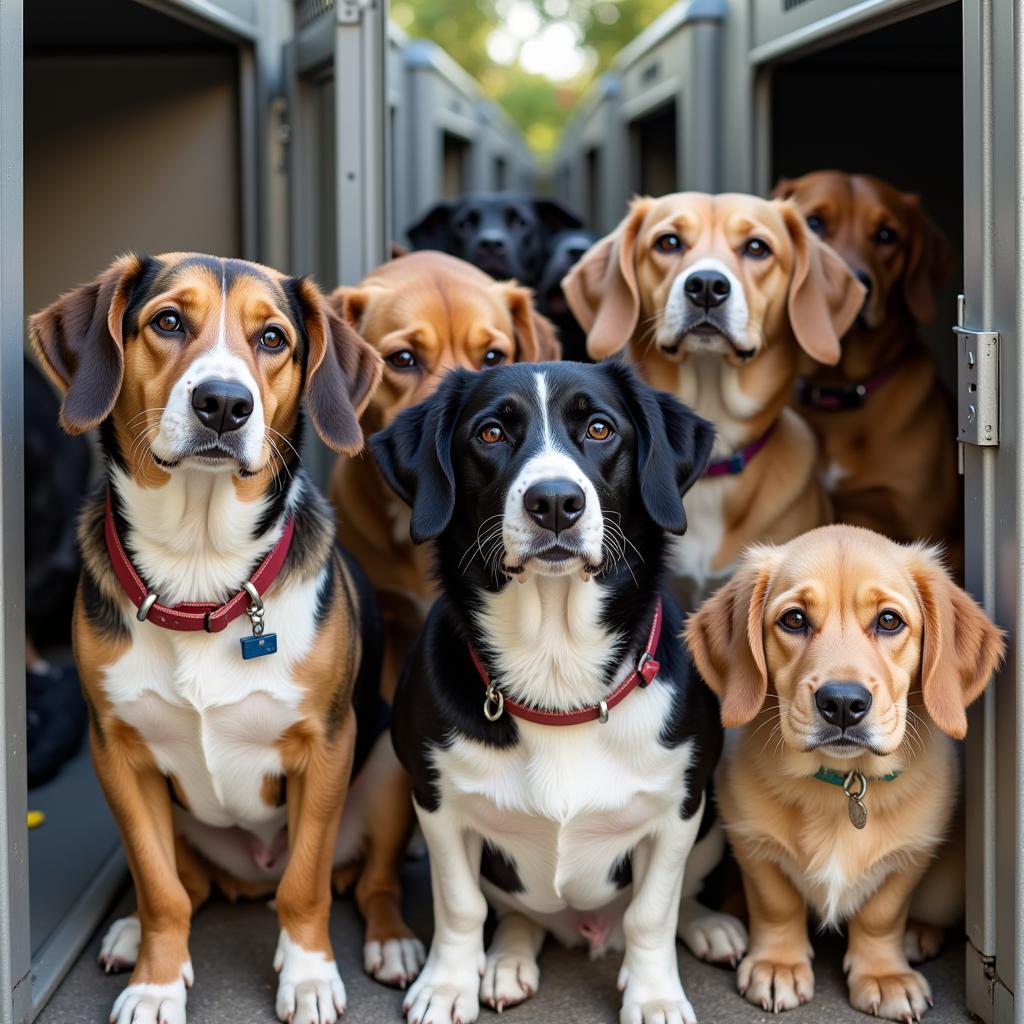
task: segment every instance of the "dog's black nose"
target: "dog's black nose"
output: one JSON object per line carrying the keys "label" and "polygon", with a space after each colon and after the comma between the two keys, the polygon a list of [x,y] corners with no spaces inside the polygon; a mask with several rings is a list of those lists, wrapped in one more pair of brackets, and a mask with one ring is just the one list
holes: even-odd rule
{"label": "dog's black nose", "polygon": [[687,278],[684,284],[684,292],[694,304],[705,309],[709,309],[719,305],[727,299],[731,290],[729,279],[722,273],[712,270],[702,270],[691,273]]}
{"label": "dog's black nose", "polygon": [[538,482],[529,487],[524,494],[524,506],[529,515],[543,528],[556,534],[574,524],[581,516],[585,507],[585,494],[581,487],[568,479],[558,478]]}
{"label": "dog's black nose", "polygon": [[860,270],[855,270],[854,273],[859,282],[866,288],[865,301],[869,298],[872,290],[872,281],[870,276],[866,271]]}
{"label": "dog's black nose", "polygon": [[872,702],[872,697],[869,691],[859,683],[851,682],[828,682],[815,693],[815,703],[819,713],[825,721],[844,730],[862,721],[869,712]]}
{"label": "dog's black nose", "polygon": [[252,414],[254,406],[252,395],[248,388],[237,382],[215,379],[202,382],[192,392],[192,406],[197,417],[206,426],[211,428],[219,435],[236,430],[243,426]]}
{"label": "dog's black nose", "polygon": [[478,252],[482,255],[504,255],[507,250],[507,240],[501,233],[489,233],[483,235],[478,239],[477,246]]}

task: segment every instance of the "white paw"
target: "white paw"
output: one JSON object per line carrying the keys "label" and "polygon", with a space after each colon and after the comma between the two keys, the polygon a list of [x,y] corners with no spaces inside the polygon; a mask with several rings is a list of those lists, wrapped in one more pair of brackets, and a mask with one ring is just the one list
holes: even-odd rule
{"label": "white paw", "polygon": [[406,996],[403,1008],[408,1024],[472,1024],[479,1015],[480,972],[477,964],[472,964],[472,958],[460,958],[456,966],[449,966],[428,961]]}
{"label": "white paw", "polygon": [[191,985],[193,978],[191,963],[182,966],[182,976],[178,981],[166,984],[140,983],[128,985],[115,1000],[110,1015],[110,1024],[186,1024],[186,985]]}
{"label": "white paw", "polygon": [[369,942],[364,945],[364,969],[376,980],[384,984],[405,988],[418,974],[425,960],[426,956],[423,944],[416,938],[389,939],[383,943],[377,942]]}
{"label": "white paw", "polygon": [[290,939],[286,931],[282,929],[274,959],[274,968],[279,974],[276,1002],[276,1012],[279,1020],[294,1024],[334,1024],[344,1012],[346,1005],[346,993],[335,962],[322,952],[304,949]]}
{"label": "white paw", "polygon": [[102,940],[98,961],[101,967],[108,973],[116,973],[133,968],[136,962],[141,939],[141,925],[137,916],[129,916],[114,921],[108,929]]}
{"label": "white paw", "polygon": [[619,973],[618,986],[623,993],[623,1001],[620,1013],[620,1024],[697,1024],[697,1018],[677,977],[662,976],[645,983],[640,980],[640,971],[633,972],[624,964]]}
{"label": "white paw", "polygon": [[539,965],[534,957],[501,952],[494,954],[488,954],[480,987],[480,1000],[498,1012],[522,1002],[537,992],[539,988]]}
{"label": "white paw", "polygon": [[701,960],[718,963],[729,963],[734,968],[746,952],[748,940],[746,931],[742,923],[731,915],[702,909],[701,914],[685,919],[680,917],[678,932],[680,938],[694,956]]}

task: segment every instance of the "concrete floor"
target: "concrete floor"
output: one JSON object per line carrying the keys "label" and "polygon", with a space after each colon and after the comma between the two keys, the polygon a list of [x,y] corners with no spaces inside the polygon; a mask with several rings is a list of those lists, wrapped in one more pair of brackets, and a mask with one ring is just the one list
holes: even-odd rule
{"label": "concrete floor", "polygon": [[[192,1024],[274,1024],[275,975],[271,967],[277,932],[273,914],[264,903],[231,904],[217,900],[201,910],[194,923],[191,947],[197,983],[188,996],[189,1019]],[[615,985],[618,962],[613,956],[592,963],[580,950],[568,951],[550,941],[541,954],[541,991],[528,1002],[508,1012],[511,1024],[598,1024],[618,1021],[618,995]],[[353,1024],[400,1024],[402,993],[382,987],[365,976],[361,968],[361,929],[352,901],[336,900],[332,921],[332,939],[348,994],[349,1009],[345,1019]],[[100,938],[96,935],[37,1020],[38,1024],[107,1024],[107,1013],[127,977],[105,976],[95,964]],[[777,1019],[747,1004],[734,991],[733,972],[699,963],[680,951],[682,982],[702,1024],[756,1024]],[[871,1019],[851,1009],[847,1003],[841,968],[841,942],[828,937],[817,939],[816,999],[809,1005],[785,1015],[786,1024],[866,1024]],[[941,957],[923,968],[934,990],[935,1007],[925,1018],[927,1024],[963,1024],[973,1018],[963,1009],[963,945],[951,943]],[[422,861],[406,868],[407,915],[412,926],[425,941],[430,933],[429,881]],[[498,1020],[491,1010],[482,1009],[481,1024]],[[130,907],[127,897],[118,913]]]}

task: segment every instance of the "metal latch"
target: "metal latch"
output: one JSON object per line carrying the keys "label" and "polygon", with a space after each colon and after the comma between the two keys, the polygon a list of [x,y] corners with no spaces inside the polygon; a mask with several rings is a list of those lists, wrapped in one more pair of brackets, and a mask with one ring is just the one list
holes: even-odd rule
{"label": "metal latch", "polygon": [[993,331],[978,331],[959,325],[952,328],[957,338],[957,375],[958,441],[979,446],[995,446],[999,444],[999,334]]}

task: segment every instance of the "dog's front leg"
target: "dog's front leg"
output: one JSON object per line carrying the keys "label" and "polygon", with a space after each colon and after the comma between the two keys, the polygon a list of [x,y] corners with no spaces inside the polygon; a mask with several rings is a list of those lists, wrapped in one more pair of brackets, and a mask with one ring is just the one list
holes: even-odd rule
{"label": "dog's front leg", "polygon": [[193,972],[188,950],[191,902],[176,869],[172,811],[167,781],[151,762],[140,764],[134,745],[123,740],[121,730],[105,729],[102,741],[93,726],[90,734],[96,771],[119,828],[136,891],[141,940],[131,980],[114,1003],[109,1020],[117,1024],[186,1024],[186,987],[192,984]]}
{"label": "dog's front leg", "polygon": [[448,802],[443,802],[435,811],[428,811],[416,804],[416,811],[429,851],[434,913],[434,935],[426,963],[405,999],[403,1007],[409,1024],[470,1024],[478,1017],[480,981],[484,966],[483,927],[487,909],[479,884],[482,838],[475,833],[467,832]]}
{"label": "dog's front leg", "polygon": [[328,932],[331,901],[331,879],[333,851],[351,770],[355,732],[355,716],[350,712],[329,740],[322,736],[297,736],[286,757],[289,860],[276,894],[280,934],[273,967],[279,972],[276,1006],[278,1018],[291,1024],[334,1024],[346,1007],[345,990],[333,954]]}
{"label": "dog's front leg", "polygon": [[620,1024],[696,1024],[696,1016],[686,996],[679,976],[676,931],[685,864],[696,838],[703,809],[685,821],[674,815],[638,848],[634,856],[634,895],[624,915],[625,955],[618,982],[623,994]]}

